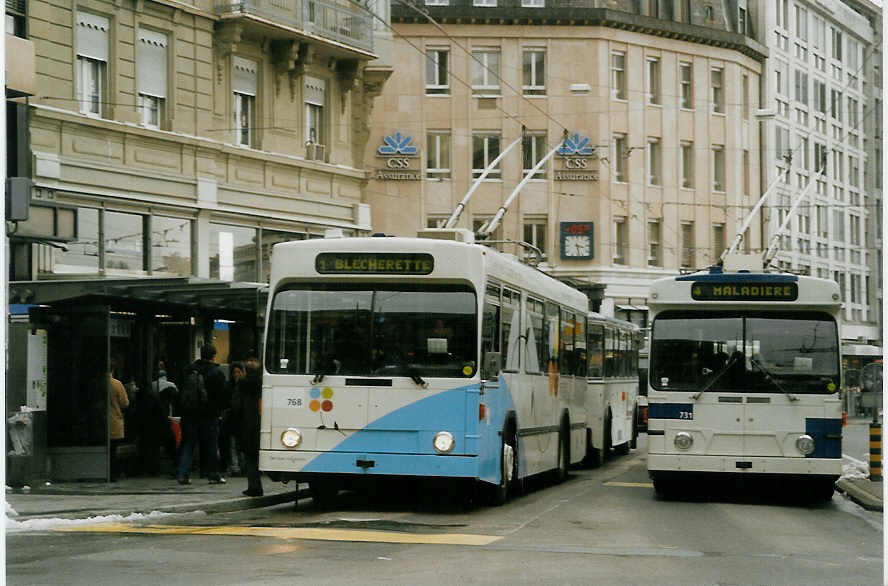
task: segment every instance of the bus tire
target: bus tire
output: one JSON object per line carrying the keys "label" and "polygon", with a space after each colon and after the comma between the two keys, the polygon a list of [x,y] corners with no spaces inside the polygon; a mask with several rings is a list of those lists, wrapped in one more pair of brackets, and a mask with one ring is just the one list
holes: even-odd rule
{"label": "bus tire", "polygon": [[570,440],[569,427],[566,422],[562,422],[561,429],[559,433],[558,456],[555,471],[555,479],[556,483],[564,482],[567,478],[569,473],[570,459]]}
{"label": "bus tire", "polygon": [[638,414],[639,416],[637,406],[633,413],[632,433],[630,445],[630,449],[637,449],[638,433]]}
{"label": "bus tire", "polygon": [[651,474],[651,478],[656,495],[660,498],[665,500],[669,500],[675,497],[676,493],[676,482],[674,479],[658,474]]}
{"label": "bus tire", "polygon": [[333,482],[325,480],[314,480],[309,482],[309,490],[313,502],[316,508],[323,509],[327,509],[332,508],[336,501],[338,493],[338,486]]}
{"label": "bus tire", "polygon": [[835,481],[832,479],[827,479],[822,481],[820,486],[818,487],[817,492],[818,496],[822,501],[827,502],[831,501],[835,490]]}
{"label": "bus tire", "polygon": [[614,453],[623,456],[629,454],[630,450],[630,439],[625,442],[615,447],[614,448]]}
{"label": "bus tire", "polygon": [[488,501],[492,506],[500,506],[507,502],[510,495],[514,491],[517,484],[518,471],[517,444],[517,439],[511,429],[508,434],[504,432],[503,437],[500,459],[501,467],[501,476],[499,484],[489,488]]}

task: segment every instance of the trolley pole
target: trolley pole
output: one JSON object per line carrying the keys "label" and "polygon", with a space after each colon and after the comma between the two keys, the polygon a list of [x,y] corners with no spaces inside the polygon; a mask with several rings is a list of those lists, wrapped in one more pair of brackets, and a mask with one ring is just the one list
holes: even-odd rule
{"label": "trolley pole", "polygon": [[876,415],[874,415],[874,421],[870,424],[869,429],[870,448],[869,450],[870,472],[869,480],[874,481],[882,481],[882,435],[881,424],[877,422],[877,409],[874,408]]}

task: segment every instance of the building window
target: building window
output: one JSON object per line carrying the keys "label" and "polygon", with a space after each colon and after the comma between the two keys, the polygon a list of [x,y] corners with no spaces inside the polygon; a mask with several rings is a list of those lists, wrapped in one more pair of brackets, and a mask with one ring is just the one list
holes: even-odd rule
{"label": "building window", "polygon": [[472,91],[474,96],[497,95],[500,93],[500,52],[498,49],[472,50]]}
{"label": "building window", "polygon": [[713,68],[711,71],[711,85],[712,93],[711,97],[712,103],[712,112],[717,113],[724,113],[723,76],[723,69],[719,68]]}
{"label": "building window", "polygon": [[627,264],[628,258],[628,242],[627,217],[615,217],[612,237],[613,247],[613,264]]}
{"label": "building window", "polygon": [[304,138],[306,146],[306,159],[326,161],[327,154],[326,149],[326,127],[325,114],[326,92],[326,80],[305,76],[303,91],[303,98],[305,109],[305,133]]}
{"label": "building window", "polygon": [[714,224],[712,227],[712,245],[713,255],[712,262],[714,262],[721,258],[726,246],[725,241],[725,228],[724,224]]}
{"label": "building window", "polygon": [[624,52],[613,52],[611,55],[611,93],[613,98],[622,100],[626,99],[626,82],[625,73],[626,57]]}
{"label": "building window", "polygon": [[796,25],[796,33],[799,39],[807,41],[807,21],[808,15],[806,9],[796,3],[795,9]]}
{"label": "building window", "polygon": [[781,28],[788,29],[789,25],[788,18],[788,0],[776,0],[776,25]]}
{"label": "building window", "polygon": [[542,252],[542,258],[546,258],[547,254],[547,222],[546,218],[525,218],[523,229],[523,238],[525,242],[534,246]]}
{"label": "building window", "polygon": [[427,164],[426,177],[429,179],[436,179],[438,180],[451,178],[450,156],[450,142],[451,136],[449,132],[443,131],[430,131],[427,136]]}
{"label": "building window", "polygon": [[681,237],[681,253],[680,266],[683,268],[690,268],[694,266],[694,226],[693,222],[682,222],[680,235]]}
{"label": "building window", "polygon": [[778,165],[786,163],[791,160],[791,146],[789,142],[789,132],[788,128],[781,126],[775,126],[775,155],[777,158]]}
{"label": "building window", "polygon": [[[534,167],[546,155],[546,137],[545,133],[532,133],[528,132],[524,137],[522,141],[523,169],[523,176],[526,177]],[[546,173],[545,165],[535,173],[533,179],[545,179]]]}
{"label": "building window", "polygon": [[741,87],[742,94],[741,98],[742,100],[742,117],[745,119],[749,119],[750,111],[749,86],[749,77],[745,73],[742,77],[742,89]]}
{"label": "building window", "polygon": [[661,152],[659,139],[655,138],[648,138],[647,147],[647,165],[648,183],[651,185],[660,185],[661,179]]}
{"label": "building window", "polygon": [[99,118],[104,115],[107,98],[107,68],[109,49],[108,44],[109,19],[87,13],[78,12],[76,34],[77,56],[77,85],[76,89],[80,113]]}
{"label": "building window", "polygon": [[737,29],[738,33],[743,34],[743,35],[747,34],[747,17],[746,10],[740,6],[738,14],[738,25]]}
{"label": "building window", "polygon": [[849,240],[850,244],[859,246],[861,243],[861,224],[860,217],[849,213]]}
{"label": "building window", "polygon": [[211,223],[209,238],[210,243],[209,260],[210,264],[209,271],[210,278],[219,279],[224,281],[255,282],[259,280],[258,261],[259,250],[257,244],[258,240],[256,228]]}
{"label": "building window", "polygon": [[149,128],[160,129],[163,124],[164,106],[167,93],[167,72],[168,68],[167,55],[167,35],[140,28],[138,35],[137,61],[139,82],[139,105],[141,113],[141,124]]}
{"label": "building window", "polygon": [[[448,6],[449,4],[449,0],[425,0],[425,5],[430,6]],[[313,19],[310,19],[310,22],[313,22]]]}
{"label": "building window", "polygon": [[626,169],[626,160],[627,156],[626,141],[626,134],[614,134],[614,145],[613,164],[611,165],[614,170],[614,181],[619,182],[627,182]]}
{"label": "building window", "polygon": [[788,96],[788,65],[785,61],[777,60],[775,66],[775,89],[777,94]]}
{"label": "building window", "polygon": [[545,78],[545,51],[538,49],[523,51],[523,84],[522,88],[524,96],[545,95],[546,91]]}
{"label": "building window", "polygon": [[100,267],[100,215],[102,210],[81,207],[76,209],[76,240],[67,243],[67,249],[53,248],[51,254],[52,259],[48,266],[41,264],[38,268],[39,273],[60,273],[98,274]]}
{"label": "building window", "polygon": [[849,165],[848,182],[850,186],[855,187],[859,187],[860,180],[859,177],[859,159],[854,156],[849,156],[848,159]]}
{"label": "building window", "polygon": [[826,170],[827,166],[827,154],[826,145],[821,143],[815,142],[814,145],[814,158],[815,172],[819,173]]}
{"label": "building window", "polygon": [[[477,179],[482,174],[484,170],[500,153],[500,144],[501,138],[499,133],[474,133],[472,138],[473,150],[473,167],[472,171],[473,179]],[[496,167],[491,170],[485,179],[501,179],[501,168],[499,162]]]}
{"label": "building window", "polygon": [[257,90],[257,62],[235,56],[233,60],[233,87],[235,144],[246,146],[253,146],[255,122],[255,98]]}
{"label": "building window", "polygon": [[743,195],[750,195],[750,176],[752,172],[750,167],[750,163],[749,150],[744,149],[742,157],[743,157],[742,163],[743,169],[742,168],[743,184]]}
{"label": "building window", "polygon": [[647,98],[648,103],[658,105],[661,103],[660,83],[660,76],[659,59],[655,58],[647,58],[646,76]]}
{"label": "building window", "polygon": [[648,257],[647,261],[649,266],[662,266],[661,249],[661,238],[660,221],[658,220],[648,222]]}
{"label": "building window", "polygon": [[545,0],[522,0],[521,5],[526,8],[545,8]]}
{"label": "building window", "polygon": [[692,63],[682,62],[679,65],[679,70],[680,92],[681,108],[688,109],[693,109],[693,95],[692,72]]}
{"label": "building window", "polygon": [[842,62],[842,44],[843,40],[841,31],[831,27],[831,54],[832,58],[838,61]]}
{"label": "building window", "polygon": [[813,104],[815,111],[826,114],[826,84],[822,81],[814,78],[813,83]]}
{"label": "building window", "polygon": [[681,187],[686,188],[693,188],[694,184],[694,142],[682,141],[680,146],[681,170]]}
{"label": "building window", "polygon": [[795,100],[803,104],[808,104],[808,74],[801,70],[797,69],[794,71],[795,91]]}
{"label": "building window", "polygon": [[845,239],[845,225],[844,221],[845,217],[844,212],[840,210],[833,210],[833,233],[832,235],[835,240],[843,243]]}
{"label": "building window", "polygon": [[473,0],[473,6],[484,7],[496,7],[497,5],[496,0]]}
{"label": "building window", "polygon": [[151,239],[150,266],[152,273],[168,273],[180,276],[189,276],[193,274],[191,259],[191,220],[189,219],[155,216],[150,216]]}
{"label": "building window", "polygon": [[725,191],[725,179],[724,156],[724,147],[720,145],[713,145],[712,149],[713,161],[713,191]]}
{"label": "building window", "polygon": [[449,49],[428,49],[426,52],[426,94],[434,95],[437,94],[450,94],[448,71]]}
{"label": "building window", "polygon": [[142,271],[147,270],[144,245],[145,241],[144,235],[146,216],[128,213],[108,211],[106,209],[103,213],[104,268],[108,270]]}

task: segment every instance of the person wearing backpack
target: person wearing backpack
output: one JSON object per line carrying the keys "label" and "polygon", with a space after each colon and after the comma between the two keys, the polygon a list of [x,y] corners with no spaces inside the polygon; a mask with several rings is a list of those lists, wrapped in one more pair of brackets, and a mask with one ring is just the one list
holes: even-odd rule
{"label": "person wearing backpack", "polygon": [[221,402],[224,398],[226,382],[220,367],[213,361],[216,355],[216,347],[209,343],[201,346],[201,358],[185,369],[180,396],[182,412],[181,424],[183,437],[177,476],[178,484],[190,484],[189,475],[192,463],[195,443],[199,443],[200,449],[201,468],[205,471],[210,484],[221,484],[226,482],[219,472],[218,465],[218,425]]}

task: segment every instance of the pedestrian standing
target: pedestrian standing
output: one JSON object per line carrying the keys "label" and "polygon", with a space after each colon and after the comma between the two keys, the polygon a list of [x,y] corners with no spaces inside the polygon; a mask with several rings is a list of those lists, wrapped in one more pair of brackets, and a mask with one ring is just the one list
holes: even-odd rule
{"label": "pedestrian standing", "polygon": [[108,373],[110,398],[109,405],[110,468],[110,478],[111,482],[115,482],[120,473],[119,464],[116,457],[118,446],[123,443],[125,434],[125,427],[123,410],[129,406],[129,400],[125,388],[121,381],[115,378],[112,373]]}
{"label": "pedestrian standing", "polygon": [[214,361],[217,349],[209,343],[201,347],[201,357],[186,370],[182,391],[182,426],[183,438],[177,477],[179,484],[190,484],[189,476],[195,443],[199,443],[200,449],[201,469],[204,470],[210,484],[226,483],[218,469],[218,425],[220,408],[225,392],[226,381],[221,369]]}
{"label": "pedestrian standing", "polygon": [[245,375],[245,365],[241,362],[232,362],[230,371],[231,375],[227,384],[226,399],[227,405],[222,411],[219,440],[220,464],[220,471],[228,470],[231,475],[239,474],[242,466],[241,459],[237,456],[240,448],[239,432],[242,415],[240,411],[239,384]]}
{"label": "pedestrian standing", "polygon": [[242,413],[241,430],[241,442],[243,447],[245,464],[245,471],[247,478],[247,489],[242,493],[246,496],[257,497],[263,495],[263,491],[258,464],[259,452],[259,440],[261,385],[260,363],[256,356],[250,356],[246,362],[246,374],[243,380],[238,385]]}

